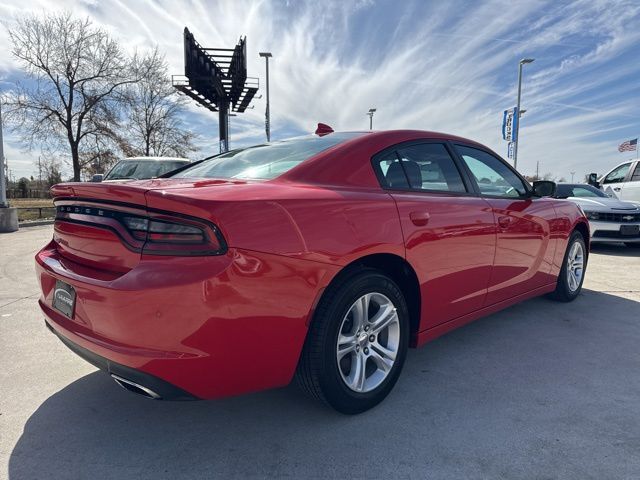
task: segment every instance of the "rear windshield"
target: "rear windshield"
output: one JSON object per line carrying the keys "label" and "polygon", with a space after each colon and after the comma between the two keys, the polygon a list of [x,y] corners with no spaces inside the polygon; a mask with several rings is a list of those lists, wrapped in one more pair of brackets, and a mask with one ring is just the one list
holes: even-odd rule
{"label": "rear windshield", "polygon": [[103,180],[132,179],[149,179],[157,177],[183,166],[188,162],[184,161],[156,160],[122,160],[115,165],[104,178]]}
{"label": "rear windshield", "polygon": [[333,133],[323,136],[312,135],[259,145],[231,151],[202,162],[173,175],[173,178],[231,178],[254,179],[272,179],[282,174],[322,151],[360,135],[360,133],[348,132],[350,133]]}

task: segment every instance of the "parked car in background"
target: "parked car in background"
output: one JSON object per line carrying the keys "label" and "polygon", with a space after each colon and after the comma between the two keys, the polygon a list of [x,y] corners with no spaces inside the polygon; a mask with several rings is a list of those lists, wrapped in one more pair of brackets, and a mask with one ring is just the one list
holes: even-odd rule
{"label": "parked car in background", "polygon": [[399,377],[409,346],[418,347],[455,328],[529,298],[546,294],[566,303],[579,296],[587,265],[589,238],[588,223],[581,210],[571,202],[551,198],[556,184],[542,180],[531,185],[505,161],[478,142],[446,134],[411,130],[329,133],[323,128],[322,133],[235,150],[189,166],[167,178],[114,184],[58,184],[52,190],[57,211],[54,238],[35,257],[41,293],[39,303],[49,329],[77,354],[109,373],[124,388],[151,398],[215,398],[284,386],[295,377],[306,392],[344,413],[358,413],[377,405],[391,390]]}
{"label": "parked car in background", "polygon": [[627,201],[640,202],[640,160],[630,160],[620,164],[601,177],[597,182],[595,186],[601,189],[610,196]]}
{"label": "parked car in background", "polygon": [[100,177],[96,174],[92,179],[93,182],[112,182],[116,181],[120,182],[124,181],[150,179],[155,178],[168,173],[190,163],[189,159],[174,157],[133,157],[118,161],[105,175]]}
{"label": "parked car in background", "polygon": [[591,242],[622,242],[631,247],[640,247],[640,205],[630,202],[626,202],[609,196],[594,186],[586,184],[558,184],[555,197],[561,199],[568,199],[578,204],[583,210],[589,220],[591,237]]}

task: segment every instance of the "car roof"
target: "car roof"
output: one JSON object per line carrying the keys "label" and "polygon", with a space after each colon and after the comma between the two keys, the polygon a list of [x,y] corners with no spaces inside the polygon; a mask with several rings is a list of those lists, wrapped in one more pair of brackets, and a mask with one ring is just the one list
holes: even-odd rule
{"label": "car roof", "polygon": [[180,161],[191,162],[191,160],[186,158],[176,157],[168,157],[148,156],[142,156],[138,157],[127,157],[120,160],[132,161],[130,160],[139,161]]}

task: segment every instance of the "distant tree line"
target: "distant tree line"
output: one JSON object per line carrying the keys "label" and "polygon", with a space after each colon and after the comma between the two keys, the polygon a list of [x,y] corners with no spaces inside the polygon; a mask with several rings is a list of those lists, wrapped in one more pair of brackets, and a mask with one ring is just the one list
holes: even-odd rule
{"label": "distant tree line", "polygon": [[565,177],[558,177],[551,173],[547,172],[542,175],[532,174],[534,175],[524,175],[525,179],[531,183],[535,181],[542,180],[546,180],[553,181],[559,183],[567,182]]}
{"label": "distant tree line", "polygon": [[[45,157],[51,159],[61,158],[71,163],[74,181],[79,181],[82,174],[103,173],[121,156],[186,156],[196,151],[194,134],[184,127],[181,118],[185,102],[172,88],[166,59],[156,48],[149,52],[128,54],[110,34],[87,19],[76,18],[71,13],[51,14],[23,16],[9,28],[13,56],[18,60],[25,74],[24,81],[18,81],[12,90],[3,95],[3,112],[7,124],[21,139],[27,149],[41,149]],[[48,160],[48,168],[60,169],[59,160]]]}

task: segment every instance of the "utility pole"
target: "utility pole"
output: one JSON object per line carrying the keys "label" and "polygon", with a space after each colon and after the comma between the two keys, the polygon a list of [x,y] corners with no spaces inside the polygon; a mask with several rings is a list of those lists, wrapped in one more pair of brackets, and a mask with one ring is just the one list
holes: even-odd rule
{"label": "utility pole", "polygon": [[377,109],[375,108],[370,108],[366,115],[368,115],[370,119],[370,130],[372,130],[373,123],[372,122],[374,113],[375,113]]}
{"label": "utility pole", "polygon": [[6,196],[5,165],[5,160],[3,146],[3,139],[2,134],[3,128],[1,108],[0,104],[0,232],[12,232],[19,229],[18,220],[17,209],[9,207]]}
{"label": "utility pole", "polygon": [[269,60],[272,56],[272,52],[260,52],[258,56],[265,58],[266,64],[266,99],[265,122],[265,130],[266,134],[267,142],[270,142],[270,107],[269,84]]}
{"label": "utility pole", "polygon": [[539,177],[539,161],[537,161],[536,164],[536,180],[537,180],[541,179]]}
{"label": "utility pole", "polygon": [[3,128],[1,106],[1,101],[0,103],[0,208],[8,207],[6,192],[5,166],[5,162],[3,144]]}
{"label": "utility pole", "polygon": [[515,136],[516,140],[514,146],[514,152],[513,156],[514,160],[514,168],[517,169],[517,159],[519,139],[519,131],[521,111],[520,112],[521,98],[522,70],[524,64],[528,64],[533,62],[535,60],[532,58],[525,58],[519,61],[518,82],[517,105],[517,121],[515,127]]}

